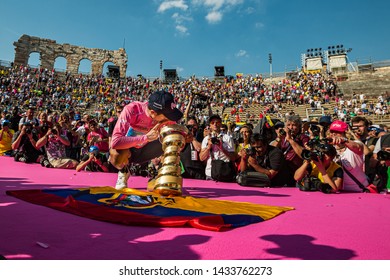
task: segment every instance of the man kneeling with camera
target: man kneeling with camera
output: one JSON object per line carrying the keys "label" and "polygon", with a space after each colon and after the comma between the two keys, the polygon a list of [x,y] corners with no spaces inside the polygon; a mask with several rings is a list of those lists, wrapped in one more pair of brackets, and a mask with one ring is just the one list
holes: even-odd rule
{"label": "man kneeling with camera", "polygon": [[343,183],[343,170],[340,165],[333,161],[337,154],[336,148],[325,140],[316,140],[315,142],[311,142],[310,150],[304,149],[301,155],[304,161],[300,168],[297,169],[294,175],[294,179],[297,181],[297,185],[301,191],[320,191],[324,193],[337,193],[342,189]]}
{"label": "man kneeling with camera", "polygon": [[258,133],[254,133],[250,138],[250,147],[240,151],[241,160],[240,163],[240,168],[241,172],[237,177],[237,183],[243,186],[267,187],[278,186],[283,186],[283,183],[277,175],[279,171],[283,167],[285,162],[282,151],[278,148],[270,145],[265,137]]}

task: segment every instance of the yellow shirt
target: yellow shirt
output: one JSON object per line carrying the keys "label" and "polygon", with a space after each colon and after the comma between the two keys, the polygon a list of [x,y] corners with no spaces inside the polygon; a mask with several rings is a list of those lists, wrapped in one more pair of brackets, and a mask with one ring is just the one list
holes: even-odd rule
{"label": "yellow shirt", "polygon": [[0,130],[0,134],[1,138],[0,143],[0,156],[4,155],[5,152],[12,150],[12,146],[11,148],[12,142],[12,138],[14,134],[14,130],[10,129],[7,130],[9,131]]}
{"label": "yellow shirt", "polygon": [[[330,165],[326,170],[327,175],[331,178],[335,177],[333,175],[335,171],[336,170],[341,167],[340,165],[335,162],[332,161]],[[312,162],[311,164],[312,166],[312,171],[310,175],[313,176],[317,177],[323,184],[324,182],[324,180],[321,173],[319,171],[317,166]]]}

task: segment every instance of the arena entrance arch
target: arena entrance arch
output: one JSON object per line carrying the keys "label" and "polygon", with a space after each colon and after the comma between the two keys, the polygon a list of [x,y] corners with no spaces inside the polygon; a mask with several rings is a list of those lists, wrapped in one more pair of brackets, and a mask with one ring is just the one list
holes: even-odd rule
{"label": "arena entrance arch", "polygon": [[122,48],[113,51],[109,50],[93,48],[88,48],[66,44],[58,44],[55,40],[47,39],[26,35],[25,34],[20,37],[18,41],[14,42],[15,50],[15,54],[14,65],[27,65],[30,54],[37,51],[40,55],[41,61],[40,65],[42,68],[53,69],[55,60],[58,57],[64,57],[67,61],[66,66],[66,70],[72,74],[78,74],[79,64],[82,59],[90,59],[92,66],[92,75],[100,75],[102,72],[104,63],[111,62],[120,68],[120,78],[126,78],[127,62],[127,56],[126,51]]}

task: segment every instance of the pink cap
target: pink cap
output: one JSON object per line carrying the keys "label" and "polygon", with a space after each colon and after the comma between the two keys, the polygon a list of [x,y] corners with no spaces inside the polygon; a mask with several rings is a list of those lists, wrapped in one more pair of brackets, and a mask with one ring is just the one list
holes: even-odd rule
{"label": "pink cap", "polygon": [[348,129],[348,125],[344,122],[339,120],[335,120],[337,121],[332,122],[329,128],[330,131],[333,131],[343,133],[347,131]]}

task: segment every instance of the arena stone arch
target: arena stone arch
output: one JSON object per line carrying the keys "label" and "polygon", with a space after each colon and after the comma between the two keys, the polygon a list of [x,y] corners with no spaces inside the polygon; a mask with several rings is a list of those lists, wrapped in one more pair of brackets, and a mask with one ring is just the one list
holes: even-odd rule
{"label": "arena stone arch", "polygon": [[93,48],[87,48],[80,46],[76,46],[65,43],[63,44],[58,44],[55,40],[47,39],[31,36],[25,34],[20,37],[18,41],[14,42],[15,50],[15,54],[14,65],[27,65],[30,54],[37,51],[40,55],[41,64],[39,65],[43,68],[52,69],[54,68],[55,59],[60,56],[66,58],[66,70],[72,74],[78,74],[79,64],[82,59],[89,59],[91,62],[91,74],[96,75],[100,75],[102,72],[104,63],[111,62],[117,66],[119,66],[121,79],[126,77],[127,63],[127,55],[125,49],[121,48],[113,51],[109,50]]}

